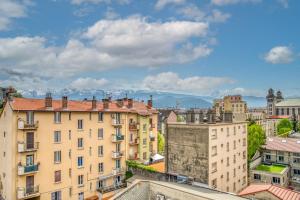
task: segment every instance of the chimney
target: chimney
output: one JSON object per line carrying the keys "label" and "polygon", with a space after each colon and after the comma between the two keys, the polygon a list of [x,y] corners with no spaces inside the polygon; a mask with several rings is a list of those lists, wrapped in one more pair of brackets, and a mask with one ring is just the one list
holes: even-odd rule
{"label": "chimney", "polygon": [[153,104],[152,95],[150,95],[150,99],[149,99],[147,104],[148,108],[152,108]]}
{"label": "chimney", "polygon": [[123,107],[124,103],[123,105],[123,99],[117,99],[117,103],[118,107]]}
{"label": "chimney", "polygon": [[97,101],[95,96],[93,96],[92,103],[92,110],[96,110],[97,106]]}
{"label": "chimney", "polygon": [[216,123],[216,114],[214,110],[209,109],[207,113],[208,124],[209,123]]}
{"label": "chimney", "polygon": [[51,93],[46,93],[45,101],[45,105],[46,109],[52,108],[52,98]]}
{"label": "chimney", "polygon": [[110,108],[109,107],[109,101],[111,100],[104,98],[106,99],[102,99],[103,104],[103,108],[106,109]]}
{"label": "chimney", "polygon": [[133,106],[133,99],[129,98],[131,99],[128,99],[128,108],[132,108]]}
{"label": "chimney", "polygon": [[195,114],[193,109],[191,109],[187,111],[187,122],[190,123],[195,123]]}
{"label": "chimney", "polygon": [[199,123],[203,123],[204,121],[204,115],[202,110],[200,110],[199,115]]}
{"label": "chimney", "polygon": [[229,111],[225,111],[223,114],[223,122],[232,123],[233,119],[233,113]]}
{"label": "chimney", "polygon": [[63,96],[62,99],[62,107],[63,109],[67,109],[68,107],[68,97],[67,96]]}

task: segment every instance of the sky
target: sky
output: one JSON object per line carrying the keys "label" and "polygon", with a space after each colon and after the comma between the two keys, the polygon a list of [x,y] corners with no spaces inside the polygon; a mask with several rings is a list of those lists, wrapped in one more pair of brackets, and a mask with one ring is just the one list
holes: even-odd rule
{"label": "sky", "polygon": [[51,90],[71,89],[82,90],[121,90],[119,89],[162,91],[197,95],[218,96],[228,94],[237,94],[259,96],[265,96],[268,88],[280,89],[285,96],[300,96],[300,87],[298,83],[300,72],[300,1],[294,0],[104,0],[0,0],[0,86],[13,86],[22,91],[35,90],[41,93]]}

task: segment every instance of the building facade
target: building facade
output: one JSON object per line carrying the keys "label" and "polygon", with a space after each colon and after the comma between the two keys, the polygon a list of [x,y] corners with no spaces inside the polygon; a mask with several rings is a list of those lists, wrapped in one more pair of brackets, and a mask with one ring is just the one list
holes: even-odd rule
{"label": "building facade", "polygon": [[56,200],[65,199],[85,199],[90,197],[111,195],[111,191],[123,186],[126,159],[133,159],[142,162],[148,162],[151,155],[157,152],[157,111],[153,109],[151,100],[146,104],[125,98],[114,101],[105,98],[100,103],[94,99],[90,101],[71,101],[64,97],[60,100],[53,100],[49,94],[45,99],[14,98],[6,103],[0,117],[0,151],[1,155],[0,162],[0,193],[5,200],[28,199]]}
{"label": "building facade", "polygon": [[210,122],[200,124],[188,123],[189,124],[175,123],[168,123],[167,127],[166,142],[166,169],[167,173],[185,176],[191,178],[196,182],[202,183],[222,191],[237,193],[245,187],[247,186],[247,122],[226,122],[214,123]]}

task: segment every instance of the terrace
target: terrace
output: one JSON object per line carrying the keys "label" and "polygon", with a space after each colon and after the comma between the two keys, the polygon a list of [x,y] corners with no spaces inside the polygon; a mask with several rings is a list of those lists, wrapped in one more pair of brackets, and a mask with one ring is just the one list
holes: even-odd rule
{"label": "terrace", "polygon": [[255,170],[268,172],[271,173],[276,173],[281,174],[287,167],[288,166],[280,165],[275,165],[277,164],[269,165],[261,164],[257,166]]}

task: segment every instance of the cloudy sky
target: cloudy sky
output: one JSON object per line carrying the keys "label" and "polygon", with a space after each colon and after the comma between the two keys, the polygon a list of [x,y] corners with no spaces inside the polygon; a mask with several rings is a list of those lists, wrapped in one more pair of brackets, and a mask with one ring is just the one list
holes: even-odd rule
{"label": "cloudy sky", "polygon": [[106,90],[117,89],[151,90],[203,95],[238,93],[245,95],[264,96],[267,88],[282,89],[285,95],[300,95],[300,87],[298,83],[300,72],[300,1],[294,0],[153,0],[0,0],[0,86],[12,85],[22,90],[32,89],[42,91],[52,89],[75,88],[80,90],[91,89],[102,89]]}

